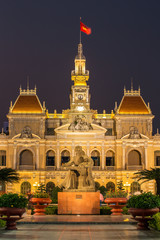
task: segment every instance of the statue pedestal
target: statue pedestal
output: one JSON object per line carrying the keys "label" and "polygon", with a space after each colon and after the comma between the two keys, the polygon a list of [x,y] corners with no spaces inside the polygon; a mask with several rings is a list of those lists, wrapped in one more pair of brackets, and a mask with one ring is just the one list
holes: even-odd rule
{"label": "statue pedestal", "polygon": [[98,192],[58,192],[58,214],[100,214],[100,193]]}

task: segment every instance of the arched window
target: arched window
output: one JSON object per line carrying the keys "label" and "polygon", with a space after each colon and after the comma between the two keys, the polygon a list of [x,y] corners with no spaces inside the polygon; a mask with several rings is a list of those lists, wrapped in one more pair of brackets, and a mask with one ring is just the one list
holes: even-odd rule
{"label": "arched window", "polygon": [[55,155],[54,151],[50,150],[46,153],[46,166],[55,166]]}
{"label": "arched window", "polygon": [[140,184],[137,182],[132,182],[131,185],[130,190],[132,195],[133,194],[136,192],[142,190],[140,188]]}
{"label": "arched window", "polygon": [[115,184],[114,183],[110,181],[110,182],[107,183],[106,186],[107,191],[115,191]]}
{"label": "arched window", "polygon": [[6,151],[2,150],[0,150],[0,166],[6,166]]}
{"label": "arched window", "polygon": [[136,166],[141,165],[141,155],[137,150],[133,150],[129,152],[128,157],[128,166],[129,166],[138,165]]}
{"label": "arched window", "polygon": [[106,166],[115,166],[115,155],[113,151],[107,151],[106,158]]}
{"label": "arched window", "polygon": [[50,196],[52,192],[55,187],[55,184],[52,182],[48,182],[46,185],[46,191]]}
{"label": "arched window", "polygon": [[61,154],[61,163],[62,165],[70,161],[70,154],[68,150],[63,150]]}
{"label": "arched window", "polygon": [[22,194],[26,194],[30,192],[31,192],[31,184],[30,183],[26,181],[27,182],[23,182],[21,185],[21,192]]}
{"label": "arched window", "polygon": [[33,155],[31,151],[27,150],[23,150],[20,154],[20,165],[33,165]]}
{"label": "arched window", "polygon": [[160,166],[160,151],[155,151],[154,154],[154,162],[155,166]]}
{"label": "arched window", "polygon": [[96,150],[95,150],[93,151],[92,151],[91,156],[92,160],[93,158],[94,166],[100,166],[100,153]]}

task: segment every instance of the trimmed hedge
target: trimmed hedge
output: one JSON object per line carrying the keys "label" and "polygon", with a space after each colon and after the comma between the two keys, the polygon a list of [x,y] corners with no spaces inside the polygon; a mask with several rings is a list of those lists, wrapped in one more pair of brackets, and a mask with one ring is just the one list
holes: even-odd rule
{"label": "trimmed hedge", "polygon": [[48,215],[54,215],[58,213],[58,206],[49,206],[45,208],[45,214]]}

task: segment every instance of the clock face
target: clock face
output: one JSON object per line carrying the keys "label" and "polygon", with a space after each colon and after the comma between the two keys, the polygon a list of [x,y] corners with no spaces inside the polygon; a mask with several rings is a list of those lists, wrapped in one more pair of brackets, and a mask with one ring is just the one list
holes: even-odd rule
{"label": "clock face", "polygon": [[79,94],[78,97],[79,100],[82,100],[83,99],[83,95],[81,94]]}

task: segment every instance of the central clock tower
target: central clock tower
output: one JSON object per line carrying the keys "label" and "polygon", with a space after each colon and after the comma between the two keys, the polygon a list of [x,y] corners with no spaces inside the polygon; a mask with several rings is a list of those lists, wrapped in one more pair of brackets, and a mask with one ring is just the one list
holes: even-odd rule
{"label": "central clock tower", "polygon": [[71,112],[80,113],[80,114],[89,113],[90,111],[90,100],[89,87],[87,84],[87,82],[89,78],[89,72],[90,71],[86,70],[86,59],[84,55],[83,54],[83,50],[81,42],[78,46],[78,54],[75,58],[75,71],[74,69],[71,73],[71,80],[74,81],[74,85],[71,87],[70,102],[70,108]]}

